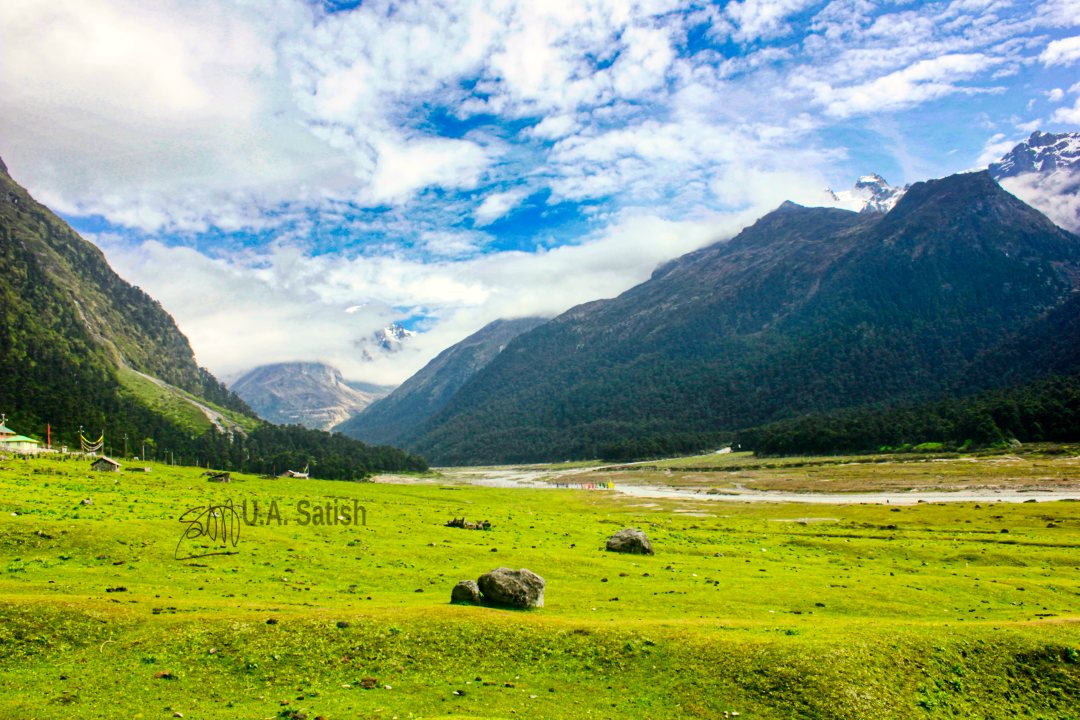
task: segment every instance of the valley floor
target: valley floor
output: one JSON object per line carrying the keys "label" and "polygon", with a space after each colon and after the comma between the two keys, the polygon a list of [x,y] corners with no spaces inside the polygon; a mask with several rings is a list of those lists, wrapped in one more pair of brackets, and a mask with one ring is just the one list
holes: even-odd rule
{"label": "valley floor", "polygon": [[[592,466],[449,470],[442,474],[367,484],[235,477],[230,484],[211,483],[196,469],[153,465],[151,473],[90,473],[84,461],[0,459],[0,718],[353,718],[357,717],[706,718],[836,718],[1077,717],[1080,692],[1080,503],[1064,501],[886,504],[718,503],[695,496],[636,498],[618,487],[723,491],[735,484],[757,492],[860,492],[961,491],[966,486],[1077,490],[1076,453],[1059,455],[878,463],[865,459],[759,461],[736,454],[615,468]],[[546,607],[527,612],[449,605],[452,585],[499,566],[530,568],[547,579]],[[230,502],[240,518],[225,540],[197,537],[180,517],[198,507],[231,519]],[[605,553],[605,538],[625,526],[645,529],[657,550],[654,557]],[[449,528],[446,521],[461,517],[492,522],[490,532]],[[612,480],[616,490],[549,486],[600,486]],[[351,522],[360,507],[366,524]]]}

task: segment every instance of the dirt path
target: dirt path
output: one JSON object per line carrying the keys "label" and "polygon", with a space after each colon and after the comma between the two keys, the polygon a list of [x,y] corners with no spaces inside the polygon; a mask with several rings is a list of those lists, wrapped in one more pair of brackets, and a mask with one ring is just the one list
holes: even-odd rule
{"label": "dirt path", "polygon": [[221,433],[232,432],[244,433],[243,428],[212,408],[192,398],[177,388],[157,378],[129,367],[128,370],[157,385],[200,410]]}

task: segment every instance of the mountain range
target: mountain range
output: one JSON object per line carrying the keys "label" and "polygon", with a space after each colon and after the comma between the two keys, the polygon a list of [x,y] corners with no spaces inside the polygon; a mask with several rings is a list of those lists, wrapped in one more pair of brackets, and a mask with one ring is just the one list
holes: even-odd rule
{"label": "mountain range", "polygon": [[[1070,303],[1080,278],[1080,240],[1004,190],[984,171],[913,184],[888,213],[860,213],[786,203],[732,239],[700,250],[658,268],[651,279],[616,298],[583,304],[516,338],[486,366],[466,381],[444,408],[396,441],[440,463],[465,464],[595,457],[609,445],[637,438],[736,430],[800,414],[891,401],[913,401],[992,386],[1007,381],[977,367],[1010,346],[1029,347],[1037,330]],[[1025,376],[1045,371],[1041,366],[1026,369]]]}
{"label": "mountain range", "polygon": [[[266,418],[328,428],[369,441],[399,445],[443,464],[514,462],[640,454],[732,437],[765,438],[779,448],[793,420],[805,440],[820,418],[877,426],[872,407],[903,407],[1019,387],[1041,378],[1075,377],[1080,365],[1080,238],[1067,229],[1076,200],[1080,135],[1036,133],[985,172],[968,173],[894,189],[878,175],[861,177],[852,191],[832,195],[857,211],[783,204],[734,237],[661,265],[649,280],[612,299],[584,303],[553,319],[498,320],[447,350],[393,392],[348,382],[334,369],[320,363],[286,363],[254,369],[233,383]],[[106,429],[108,437],[149,438],[190,458],[226,467],[273,468],[319,455],[322,471],[349,478],[372,470],[427,467],[420,458],[323,433],[264,425],[246,402],[197,365],[187,340],[158,303],[114,274],[103,255],[15,183],[0,160],[0,344],[0,410],[33,434],[49,422],[60,441],[74,443],[77,426]],[[395,352],[412,332],[392,325],[363,345],[364,352]],[[1020,407],[1016,396],[997,394],[980,407]],[[1038,393],[1073,392],[1067,383],[1040,382]],[[954,410],[932,406],[926,416],[943,418]],[[813,437],[804,446],[828,445]]]}

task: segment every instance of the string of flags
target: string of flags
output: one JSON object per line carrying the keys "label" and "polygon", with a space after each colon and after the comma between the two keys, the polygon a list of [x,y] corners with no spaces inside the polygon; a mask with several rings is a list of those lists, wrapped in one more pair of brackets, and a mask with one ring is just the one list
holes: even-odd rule
{"label": "string of flags", "polygon": [[80,432],[79,436],[81,445],[82,453],[98,453],[103,447],[104,443],[104,433],[95,441],[90,441]]}

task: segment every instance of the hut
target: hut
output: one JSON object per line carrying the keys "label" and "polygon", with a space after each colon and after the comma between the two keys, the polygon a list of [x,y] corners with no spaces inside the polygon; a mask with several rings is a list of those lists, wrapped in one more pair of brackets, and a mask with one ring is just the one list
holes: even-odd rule
{"label": "hut", "polygon": [[98,458],[92,463],[91,468],[93,471],[106,472],[115,472],[121,469],[120,463],[107,457],[102,456]]}

